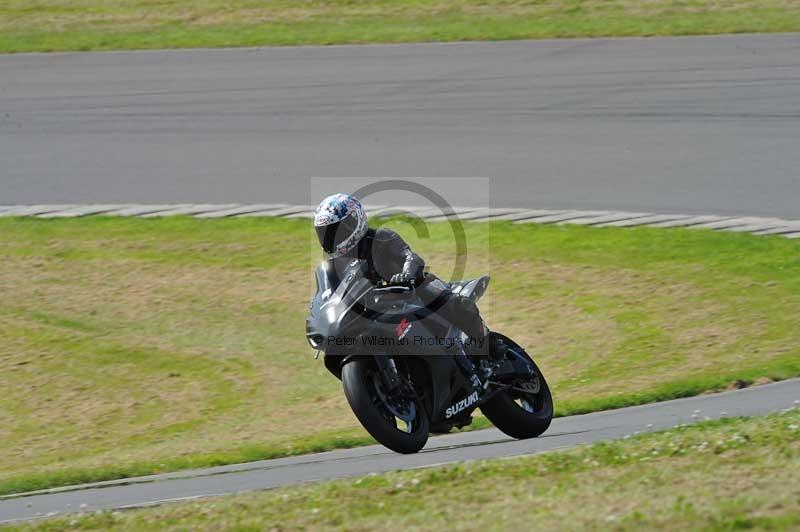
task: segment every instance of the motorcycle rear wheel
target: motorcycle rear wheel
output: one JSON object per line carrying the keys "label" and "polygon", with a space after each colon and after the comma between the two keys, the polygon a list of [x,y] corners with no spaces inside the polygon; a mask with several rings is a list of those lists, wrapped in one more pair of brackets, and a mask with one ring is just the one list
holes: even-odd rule
{"label": "motorcycle rear wheel", "polygon": [[537,437],[546,431],[552,421],[553,413],[553,403],[552,396],[544,376],[529,355],[520,347],[509,339],[502,337],[508,348],[513,349],[525,357],[535,370],[536,382],[524,383],[525,387],[530,387],[531,391],[512,389],[503,391],[479,408],[496,427],[509,436],[519,439],[525,439]]}
{"label": "motorcycle rear wheel", "polygon": [[423,407],[412,399],[405,399],[406,404],[400,404],[387,398],[374,361],[369,357],[359,358],[347,362],[342,370],[342,380],[344,393],[353,412],[367,432],[380,443],[393,451],[403,454],[412,454],[418,452],[426,444],[429,434],[429,419]]}

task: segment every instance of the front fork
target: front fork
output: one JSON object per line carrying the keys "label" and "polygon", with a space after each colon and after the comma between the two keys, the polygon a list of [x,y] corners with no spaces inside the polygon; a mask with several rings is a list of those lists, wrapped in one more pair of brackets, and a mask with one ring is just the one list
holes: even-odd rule
{"label": "front fork", "polygon": [[391,394],[395,393],[402,388],[403,384],[404,384],[397,369],[396,363],[392,357],[388,355],[374,355],[374,358],[379,371],[383,378],[387,391]]}

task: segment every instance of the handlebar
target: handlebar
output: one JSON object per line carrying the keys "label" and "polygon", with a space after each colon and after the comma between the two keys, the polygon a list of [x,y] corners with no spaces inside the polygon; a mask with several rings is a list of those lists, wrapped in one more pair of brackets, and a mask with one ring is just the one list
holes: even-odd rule
{"label": "handlebar", "polygon": [[386,285],[384,286],[376,287],[373,292],[380,293],[408,293],[413,291],[413,287],[406,285]]}

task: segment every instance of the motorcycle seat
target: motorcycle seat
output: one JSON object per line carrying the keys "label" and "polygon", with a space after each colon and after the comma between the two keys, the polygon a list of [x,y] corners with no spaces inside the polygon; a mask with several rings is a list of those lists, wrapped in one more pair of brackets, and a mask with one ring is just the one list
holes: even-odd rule
{"label": "motorcycle seat", "polygon": [[453,293],[460,295],[476,301],[483,295],[487,288],[490,280],[490,276],[485,275],[475,279],[456,281],[449,283],[450,288]]}

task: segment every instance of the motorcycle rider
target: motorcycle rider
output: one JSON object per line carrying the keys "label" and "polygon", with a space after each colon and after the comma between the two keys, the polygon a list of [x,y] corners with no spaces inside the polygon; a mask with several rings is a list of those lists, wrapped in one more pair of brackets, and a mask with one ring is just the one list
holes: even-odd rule
{"label": "motorcycle rider", "polygon": [[[334,260],[341,257],[364,260],[367,264],[367,277],[376,284],[382,281],[394,285],[414,286],[418,296],[445,319],[468,335],[472,345],[480,346],[494,358],[502,357],[502,348],[499,341],[493,341],[474,301],[450,291],[449,285],[434,275],[424,271],[425,263],[396,232],[387,228],[369,228],[364,208],[358,199],[350,195],[340,193],[324,198],[314,213],[314,224],[320,245],[328,258]],[[476,388],[484,387],[477,370],[465,353],[459,348],[456,357],[460,369]]]}

